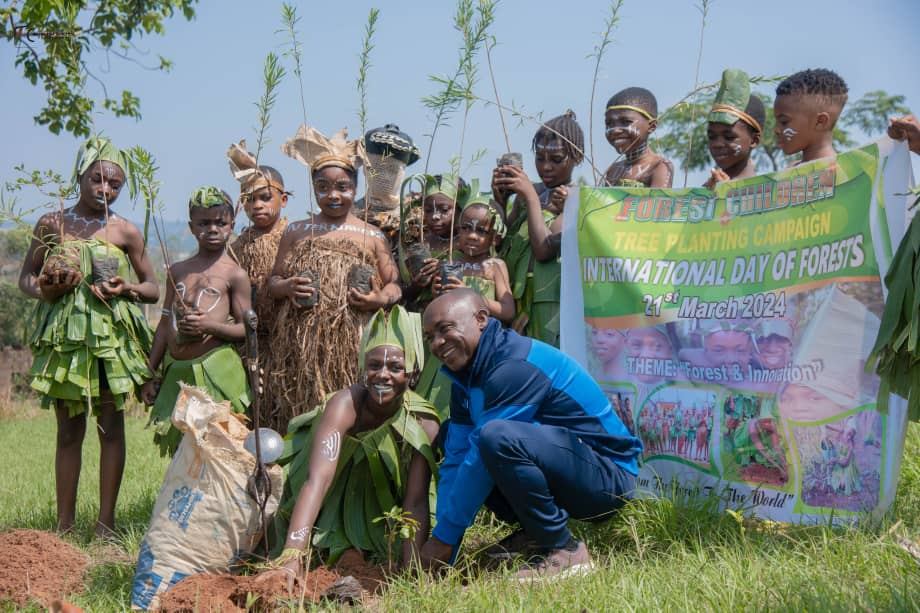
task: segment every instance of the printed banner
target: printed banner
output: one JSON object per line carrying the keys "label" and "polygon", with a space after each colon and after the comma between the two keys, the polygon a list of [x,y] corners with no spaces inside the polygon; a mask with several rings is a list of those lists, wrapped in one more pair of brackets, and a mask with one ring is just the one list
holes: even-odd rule
{"label": "printed banner", "polygon": [[775,173],[718,185],[715,193],[704,189],[582,188],[566,205],[562,263],[562,348],[590,370],[623,420],[645,442],[639,489],[650,493],[673,487],[690,497],[720,493],[728,506],[780,521],[849,521],[863,513],[884,514],[894,499],[906,426],[904,403],[894,397],[887,415],[875,410],[879,378],[865,372],[865,361],[876,337],[884,303],[883,276],[906,226],[910,166],[906,147],[885,139],[859,149]]}

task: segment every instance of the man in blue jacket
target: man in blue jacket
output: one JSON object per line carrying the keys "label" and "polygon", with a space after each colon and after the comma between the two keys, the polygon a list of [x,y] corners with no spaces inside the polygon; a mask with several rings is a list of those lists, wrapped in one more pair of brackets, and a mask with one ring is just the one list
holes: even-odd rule
{"label": "man in blue jacket", "polygon": [[465,532],[484,503],[503,519],[519,522],[522,529],[490,550],[510,555],[537,554],[517,577],[524,582],[587,572],[593,566],[585,545],[573,538],[566,523],[569,517],[590,520],[606,518],[632,495],[642,441],[631,435],[592,378],[575,361],[553,347],[500,327],[477,292],[460,288],[436,298],[423,315],[424,336],[433,354],[444,364],[443,371],[453,380],[449,421],[446,426],[445,458],[439,470],[436,527],[419,554],[425,566],[450,561]]}

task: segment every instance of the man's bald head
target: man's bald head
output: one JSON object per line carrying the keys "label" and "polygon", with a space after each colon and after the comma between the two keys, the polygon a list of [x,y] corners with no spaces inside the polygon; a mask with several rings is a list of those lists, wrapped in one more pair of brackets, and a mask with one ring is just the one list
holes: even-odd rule
{"label": "man's bald head", "polygon": [[429,304],[424,313],[438,304],[438,308],[457,309],[461,309],[474,314],[478,311],[483,310],[488,314],[488,308],[481,294],[470,288],[459,288],[447,292],[436,298]]}
{"label": "man's bald head", "polygon": [[489,309],[481,295],[470,288],[458,288],[441,295],[430,303],[423,313],[423,326],[425,338],[432,353],[451,370],[458,371],[469,365],[475,355],[481,334],[489,321]]}

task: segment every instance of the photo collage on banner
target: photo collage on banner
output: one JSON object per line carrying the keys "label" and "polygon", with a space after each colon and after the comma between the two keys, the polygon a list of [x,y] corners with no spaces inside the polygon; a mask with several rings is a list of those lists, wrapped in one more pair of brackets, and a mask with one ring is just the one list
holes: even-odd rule
{"label": "photo collage on banner", "polygon": [[866,360],[877,335],[884,302],[882,278],[906,226],[906,191],[910,172],[906,151],[886,139],[859,149],[775,173],[717,185],[716,193],[700,188],[676,189],[584,188],[566,204],[566,235],[578,237],[563,244],[563,295],[576,297],[563,303],[563,349],[581,361],[604,389],[618,415],[645,443],[639,488],[652,492],[673,483],[689,496],[719,494],[732,507],[750,510],[762,517],[786,521],[836,519],[884,512],[893,501],[905,428],[904,403],[893,401],[887,415],[876,411],[879,377],[866,370]]}

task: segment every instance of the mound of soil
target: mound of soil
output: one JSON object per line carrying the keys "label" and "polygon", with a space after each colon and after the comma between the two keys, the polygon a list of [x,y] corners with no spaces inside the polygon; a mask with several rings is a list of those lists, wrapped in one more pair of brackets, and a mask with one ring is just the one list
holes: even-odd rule
{"label": "mound of soil", "polygon": [[0,585],[0,603],[12,602],[16,607],[24,607],[31,601],[37,601],[48,607],[54,600],[84,591],[84,574],[89,562],[89,557],[75,547],[54,534],[36,530],[12,530],[0,533]]}
{"label": "mound of soil", "polygon": [[335,571],[342,577],[353,576],[361,585],[367,591],[373,593],[384,583],[386,579],[383,567],[371,563],[366,560],[361,552],[355,549],[349,549],[343,553],[334,567]]}
{"label": "mound of soil", "polygon": [[[246,576],[198,574],[187,577],[175,585],[159,598],[159,611],[174,613],[193,613],[197,611],[220,611],[224,613],[241,613],[247,611],[274,611],[278,609],[278,601],[299,600],[301,593],[307,601],[318,602],[328,588],[340,579],[339,575],[327,569],[319,568],[307,574],[303,580],[296,583],[292,594],[287,589],[285,577],[281,574]],[[246,609],[247,601],[259,596],[250,609]]]}

